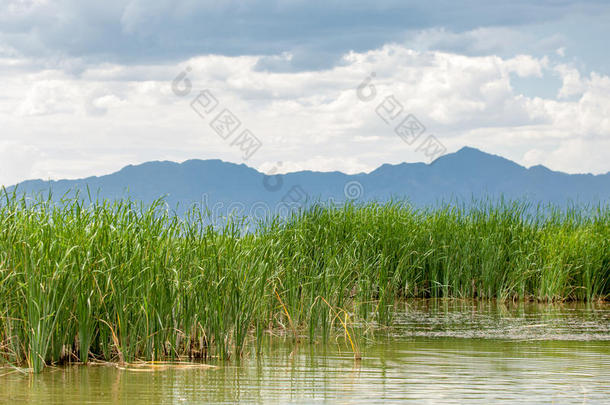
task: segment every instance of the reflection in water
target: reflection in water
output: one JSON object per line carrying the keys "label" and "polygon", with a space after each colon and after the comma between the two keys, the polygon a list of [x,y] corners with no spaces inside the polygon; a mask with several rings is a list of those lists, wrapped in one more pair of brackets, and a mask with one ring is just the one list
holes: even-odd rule
{"label": "reflection in water", "polygon": [[503,304],[494,301],[424,300],[416,300],[400,304],[394,322],[393,332],[397,336],[451,337],[474,338],[490,338],[524,340],[610,340],[610,305],[604,304],[564,303],[566,304],[514,303]]}
{"label": "reflection in water", "polygon": [[546,305],[522,304],[514,306],[456,301],[410,301],[396,319],[396,328],[376,337],[375,343],[363,344],[363,360],[355,363],[352,353],[334,345],[301,345],[296,348],[286,343],[269,344],[261,357],[249,356],[240,363],[220,363],[216,369],[173,369],[154,372],[124,371],[108,366],[78,366],[52,369],[34,377],[11,374],[0,377],[0,402],[81,403],[168,403],[299,402],[377,403],[410,400],[426,403],[479,403],[524,401],[534,403],[597,403],[610,400],[610,305]]}

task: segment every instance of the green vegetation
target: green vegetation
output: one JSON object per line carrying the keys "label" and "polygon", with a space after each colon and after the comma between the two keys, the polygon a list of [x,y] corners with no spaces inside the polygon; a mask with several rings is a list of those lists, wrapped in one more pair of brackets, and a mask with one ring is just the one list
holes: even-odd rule
{"label": "green vegetation", "polygon": [[324,339],[339,332],[357,353],[352,327],[360,322],[383,324],[391,322],[393,304],[400,299],[415,297],[449,297],[512,300],[601,300],[610,295],[610,209],[602,208],[530,215],[531,209],[520,203],[479,204],[475,209],[448,207],[436,210],[417,210],[397,203],[328,208],[314,207],[285,221],[276,220],[263,224],[256,232],[244,234],[236,220],[217,230],[207,224],[205,212],[193,209],[185,222],[163,211],[161,202],[145,209],[129,201],[88,205],[77,199],[59,205],[7,196],[0,209],[0,360],[10,365],[25,365],[37,373],[47,364],[94,359],[122,362],[215,356],[221,358],[237,357],[247,350],[258,350],[269,331],[296,338]]}

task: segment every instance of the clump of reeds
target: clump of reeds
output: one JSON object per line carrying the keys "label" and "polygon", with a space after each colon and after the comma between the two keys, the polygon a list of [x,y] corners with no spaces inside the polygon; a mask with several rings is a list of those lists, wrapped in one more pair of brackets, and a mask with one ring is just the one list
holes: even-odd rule
{"label": "clump of reeds", "polygon": [[160,201],[147,208],[130,201],[88,203],[75,199],[55,204],[49,200],[28,200],[5,193],[0,209],[0,360],[13,365],[25,365],[36,373],[48,364],[92,359],[125,363],[136,361],[239,356],[250,347],[259,350],[268,331],[279,331],[296,339],[326,339],[333,331],[346,334],[346,342],[359,356],[353,326],[359,322],[390,323],[395,300],[413,297],[465,297],[490,299],[585,300],[604,299],[610,292],[610,212],[607,208],[535,211],[521,203],[478,204],[471,208],[449,206],[433,210],[419,210],[399,203],[313,207],[285,220],[268,221],[252,233],[244,233],[238,221],[227,221],[221,230],[210,225],[205,213],[195,207],[183,220],[171,214]]}

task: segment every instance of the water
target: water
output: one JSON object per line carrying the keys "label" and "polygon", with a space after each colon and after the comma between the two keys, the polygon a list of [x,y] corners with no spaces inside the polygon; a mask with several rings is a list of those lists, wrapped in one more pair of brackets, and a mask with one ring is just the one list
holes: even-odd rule
{"label": "water", "polygon": [[[358,362],[343,343],[293,345],[280,342],[267,345],[261,357],[248,356],[239,363],[217,363],[215,368],[175,368],[120,370],[113,366],[75,366],[49,369],[39,375],[31,376],[13,373],[0,377],[0,402],[62,403],[71,404],[127,403],[131,404],[160,403],[174,404],[247,402],[252,403],[389,403],[405,401],[420,403],[574,403],[578,404],[610,403],[610,305],[539,305],[535,304],[505,305],[456,301],[415,301],[401,305],[393,328],[381,331],[372,342],[361,342],[363,358]],[[11,371],[5,368],[0,375]]]}

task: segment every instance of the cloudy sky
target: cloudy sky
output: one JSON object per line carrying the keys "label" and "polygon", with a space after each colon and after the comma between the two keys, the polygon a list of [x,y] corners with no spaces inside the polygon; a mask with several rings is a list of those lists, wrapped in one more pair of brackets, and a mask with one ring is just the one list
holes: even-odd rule
{"label": "cloudy sky", "polygon": [[[610,171],[610,58],[607,42],[610,37],[610,4],[606,1],[541,0],[535,1],[446,0],[421,2],[406,0],[245,1],[145,0],[107,1],[61,0],[0,0],[0,184],[8,185],[28,178],[74,178],[110,173],[126,165],[152,160],[222,159],[270,171],[316,170],[369,171],[383,163],[427,161],[429,149],[422,147],[432,140],[450,153],[467,144],[511,159],[526,166],[539,164],[570,173],[605,173]],[[417,124],[403,139],[396,134],[396,126],[414,116]]]}

